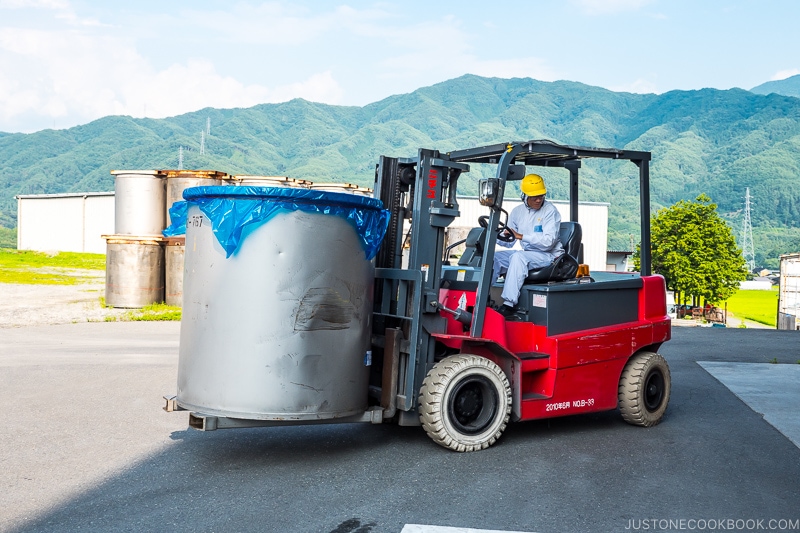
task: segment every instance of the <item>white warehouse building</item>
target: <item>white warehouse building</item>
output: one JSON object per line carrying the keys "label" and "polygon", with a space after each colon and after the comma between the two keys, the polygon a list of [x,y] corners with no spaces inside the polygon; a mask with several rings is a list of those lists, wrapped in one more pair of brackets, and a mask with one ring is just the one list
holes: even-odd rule
{"label": "white warehouse building", "polygon": [[[91,192],[16,196],[18,202],[17,247],[22,250],[106,253],[106,241],[101,236],[115,233],[115,192]],[[604,271],[610,269],[607,263],[608,203],[592,202],[580,202],[577,216],[583,232],[584,262],[594,271]],[[489,208],[480,205],[476,197],[458,197],[460,216],[450,225],[451,229],[476,227],[480,216],[489,214]],[[569,202],[550,199],[560,212],[563,220],[569,220]],[[505,198],[504,209],[509,212],[522,202],[518,199]]]}
{"label": "white warehouse building", "polygon": [[106,253],[106,241],[100,236],[114,233],[115,215],[114,192],[87,192],[82,193],[47,194],[39,195],[16,195],[17,203],[17,248],[21,250]]}

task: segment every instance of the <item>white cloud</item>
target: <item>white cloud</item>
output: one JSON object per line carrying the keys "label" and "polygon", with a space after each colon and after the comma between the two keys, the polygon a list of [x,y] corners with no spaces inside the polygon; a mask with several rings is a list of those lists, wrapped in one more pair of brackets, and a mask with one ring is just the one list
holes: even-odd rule
{"label": "white cloud", "polygon": [[[284,101],[296,97],[327,103],[340,103],[343,93],[330,71],[313,74],[301,81],[269,87],[258,84],[245,84],[230,76],[220,75],[212,63],[203,59],[193,59],[157,70],[130,45],[113,36],[88,34],[70,30],[54,31],[32,30],[0,27],[0,71],[15,73],[0,79],[0,130],[6,131],[24,117],[39,116],[38,126],[49,125],[53,119],[73,125],[108,115],[125,115],[161,118],[209,107],[227,108],[252,106],[260,103]],[[14,126],[16,130],[30,131],[29,128]]]}
{"label": "white cloud", "polygon": [[590,16],[612,14],[627,11],[636,11],[653,1],[651,0],[572,0],[573,4],[577,5],[581,9],[583,13]]}
{"label": "white cloud", "polygon": [[[381,79],[398,79],[413,80],[416,87],[469,73],[482,76],[507,78],[516,77],[529,77],[547,81],[558,79],[558,73],[539,57],[518,57],[508,56],[502,59],[485,59],[478,56],[472,45],[472,39],[468,32],[464,31],[460,20],[450,15],[437,20],[424,21],[412,26],[372,28],[379,33],[380,37],[390,43],[392,50],[399,50],[395,55],[388,56],[379,61],[380,71],[376,76]],[[435,80],[430,76],[436,76]]]}
{"label": "white cloud", "polygon": [[781,80],[800,74],[800,69],[796,68],[787,69],[776,72],[771,78],[771,81],[776,81]]}

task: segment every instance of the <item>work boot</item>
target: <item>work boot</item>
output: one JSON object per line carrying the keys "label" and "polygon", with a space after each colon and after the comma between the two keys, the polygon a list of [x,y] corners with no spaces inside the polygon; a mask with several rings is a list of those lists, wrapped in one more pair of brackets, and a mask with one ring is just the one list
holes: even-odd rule
{"label": "work boot", "polygon": [[520,320],[519,311],[517,307],[511,307],[504,304],[499,306],[498,312],[508,320]]}

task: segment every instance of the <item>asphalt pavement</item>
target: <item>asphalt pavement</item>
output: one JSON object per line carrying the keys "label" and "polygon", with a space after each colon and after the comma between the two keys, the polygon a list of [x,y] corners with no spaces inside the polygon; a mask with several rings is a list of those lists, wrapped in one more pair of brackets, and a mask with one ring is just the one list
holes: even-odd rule
{"label": "asphalt pavement", "polygon": [[[225,430],[205,433],[187,429],[188,414],[163,412],[161,395],[175,392],[179,323],[123,323],[119,322],[0,329],[0,400],[5,416],[0,434],[0,531],[55,531],[230,531],[354,533],[449,531],[472,529],[550,533],[647,530],[800,530],[800,449],[777,427],[781,418],[797,418],[800,397],[795,388],[800,349],[798,332],[721,328],[674,328],[672,340],[660,349],[671,367],[674,392],[662,424],[648,429],[625,425],[617,411],[510,425],[497,445],[481,452],[458,454],[434,445],[420,428],[359,424]],[[776,416],[769,405],[790,406]],[[748,396],[770,397],[760,404]]]}

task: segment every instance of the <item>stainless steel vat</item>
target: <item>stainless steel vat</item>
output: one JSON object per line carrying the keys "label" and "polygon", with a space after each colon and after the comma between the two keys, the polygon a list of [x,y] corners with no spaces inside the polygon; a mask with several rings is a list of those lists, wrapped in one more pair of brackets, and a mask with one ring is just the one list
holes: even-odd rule
{"label": "stainless steel vat", "polygon": [[169,210],[174,202],[183,200],[182,194],[184,190],[191,187],[223,185],[228,183],[229,176],[223,172],[212,170],[163,170],[166,179],[165,208],[165,219],[166,225],[170,225]]}
{"label": "stainless steel vat", "polygon": [[178,306],[182,305],[184,266],[185,237],[170,237],[164,239],[165,271],[165,302],[167,305]]}
{"label": "stainless steel vat", "polygon": [[237,251],[228,258],[212,232],[210,219],[190,200],[187,223],[183,309],[180,339],[177,402],[183,408],[211,415],[253,420],[302,421],[329,419],[363,413],[367,407],[368,379],[374,264],[367,259],[356,231],[343,217],[298,211],[282,211],[246,235]]}
{"label": "stainless steel vat", "polygon": [[163,174],[155,170],[112,170],[111,174],[115,176],[115,233],[129,235],[160,235],[165,226],[165,183]]}
{"label": "stainless steel vat", "polygon": [[311,182],[305,180],[286,177],[287,176],[269,176],[247,175],[236,175],[231,178],[231,184],[241,186],[279,187],[300,188],[309,188]]}
{"label": "stainless steel vat", "polygon": [[147,305],[164,301],[164,254],[161,238],[152,236],[140,237],[128,235],[106,235],[107,246],[106,261],[106,278],[105,297],[106,305],[119,308],[141,308]]}

